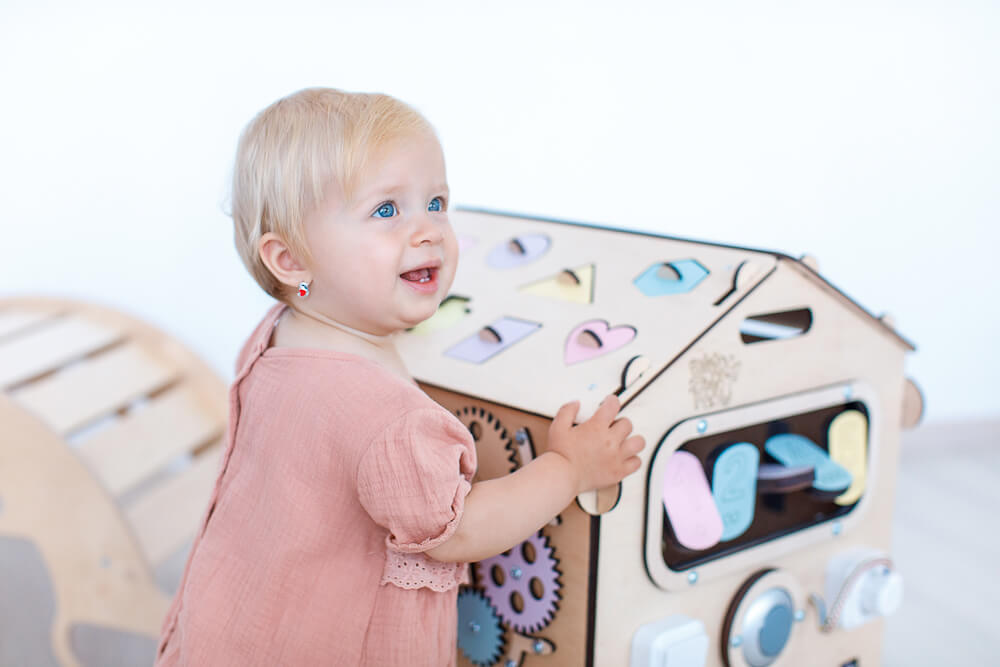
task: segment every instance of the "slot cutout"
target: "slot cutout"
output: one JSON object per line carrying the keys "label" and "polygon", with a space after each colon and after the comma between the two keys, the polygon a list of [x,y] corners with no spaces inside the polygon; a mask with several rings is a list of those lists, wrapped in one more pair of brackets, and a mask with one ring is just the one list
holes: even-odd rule
{"label": "slot cutout", "polygon": [[803,335],[811,329],[813,319],[811,309],[806,308],[775,312],[756,315],[747,318],[740,324],[740,335],[743,343],[748,344],[777,340],[786,340]]}

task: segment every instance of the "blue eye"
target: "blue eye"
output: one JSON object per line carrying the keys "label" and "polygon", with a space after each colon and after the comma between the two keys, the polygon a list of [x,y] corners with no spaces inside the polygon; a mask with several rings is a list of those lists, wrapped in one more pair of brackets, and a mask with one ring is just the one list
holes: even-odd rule
{"label": "blue eye", "polygon": [[434,197],[428,207],[428,211],[442,211],[444,206],[443,201],[441,197]]}
{"label": "blue eye", "polygon": [[373,215],[373,217],[386,218],[391,217],[395,214],[396,208],[394,204],[390,202],[386,202],[381,204]]}

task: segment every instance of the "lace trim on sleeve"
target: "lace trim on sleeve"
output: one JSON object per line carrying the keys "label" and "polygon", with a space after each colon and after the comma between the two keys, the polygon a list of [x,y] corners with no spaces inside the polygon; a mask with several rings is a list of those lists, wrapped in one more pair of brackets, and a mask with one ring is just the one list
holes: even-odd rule
{"label": "lace trim on sleeve", "polygon": [[380,584],[391,584],[403,589],[411,590],[425,587],[438,592],[444,592],[463,584],[470,584],[468,564],[436,561],[421,553],[403,553],[390,549],[386,549],[386,560]]}

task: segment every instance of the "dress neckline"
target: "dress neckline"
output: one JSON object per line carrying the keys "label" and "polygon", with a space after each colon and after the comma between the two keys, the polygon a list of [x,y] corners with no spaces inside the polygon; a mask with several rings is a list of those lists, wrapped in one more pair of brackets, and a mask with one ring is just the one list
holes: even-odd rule
{"label": "dress neckline", "polygon": [[415,381],[407,380],[380,363],[370,358],[355,353],[323,348],[299,347],[274,347],[270,342],[274,328],[278,323],[281,317],[290,307],[286,304],[277,304],[270,315],[269,320],[261,333],[261,339],[259,343],[263,348],[259,356],[273,358],[321,358],[355,362],[370,366],[406,385],[421,390]]}

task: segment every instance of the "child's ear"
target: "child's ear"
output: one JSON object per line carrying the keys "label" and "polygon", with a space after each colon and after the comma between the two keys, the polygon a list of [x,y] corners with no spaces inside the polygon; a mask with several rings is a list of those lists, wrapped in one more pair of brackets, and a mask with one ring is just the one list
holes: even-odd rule
{"label": "child's ear", "polygon": [[295,257],[285,242],[278,236],[272,232],[267,232],[261,238],[258,245],[258,251],[261,260],[274,276],[282,283],[291,287],[296,287],[302,282],[310,283],[312,279],[311,272],[301,263]]}

